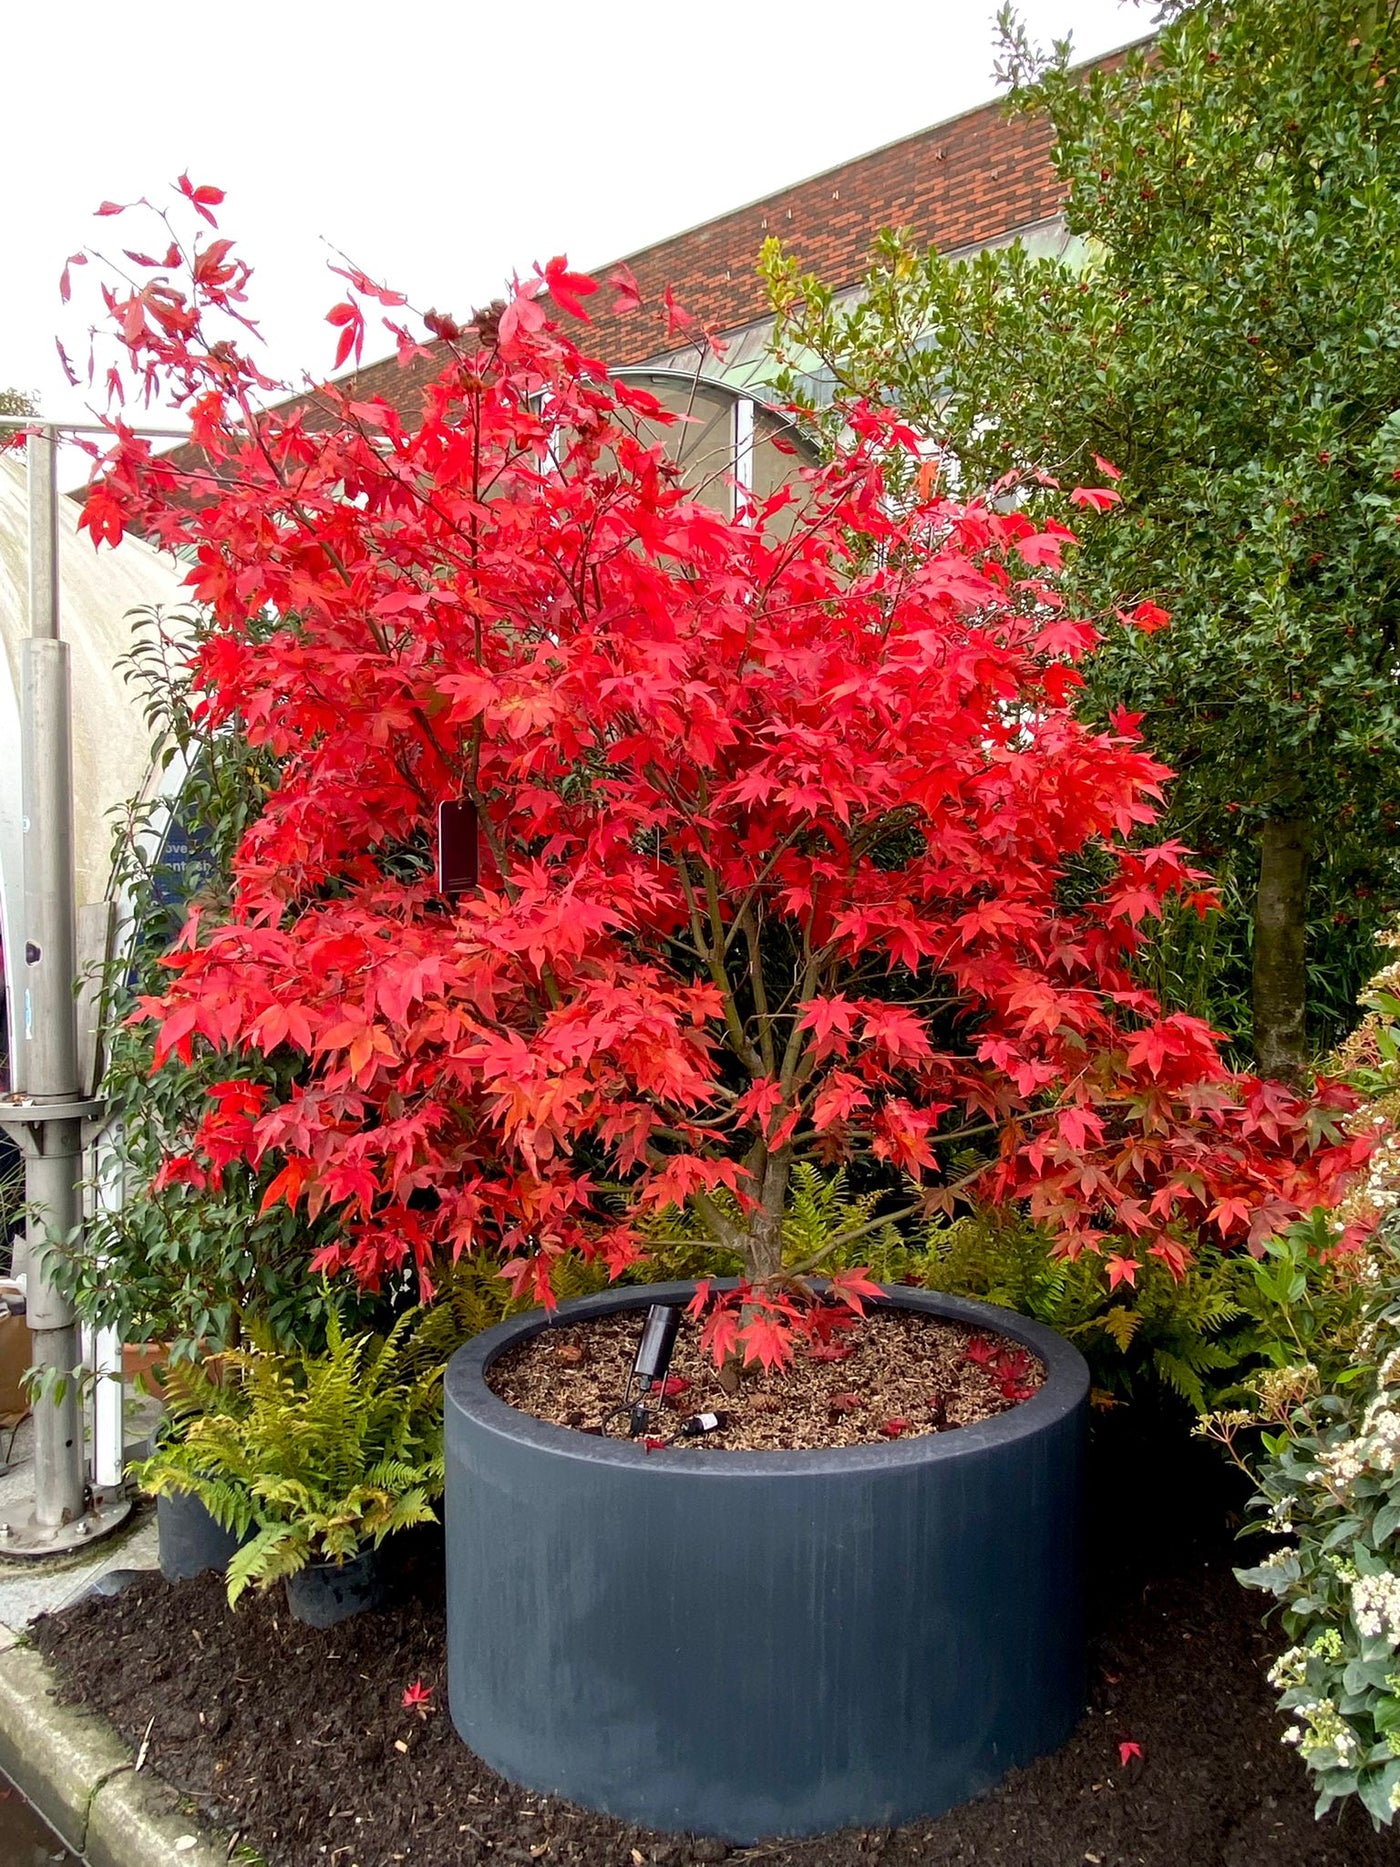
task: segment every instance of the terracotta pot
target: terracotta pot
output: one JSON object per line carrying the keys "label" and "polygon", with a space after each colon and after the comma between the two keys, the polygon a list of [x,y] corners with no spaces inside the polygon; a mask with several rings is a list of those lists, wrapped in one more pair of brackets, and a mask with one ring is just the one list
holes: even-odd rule
{"label": "terracotta pot", "polygon": [[169,1355],[169,1344],[144,1342],[140,1343],[124,1344],[122,1350],[122,1372],[124,1383],[132,1386],[139,1377],[147,1392],[162,1402],[165,1395],[159,1376]]}

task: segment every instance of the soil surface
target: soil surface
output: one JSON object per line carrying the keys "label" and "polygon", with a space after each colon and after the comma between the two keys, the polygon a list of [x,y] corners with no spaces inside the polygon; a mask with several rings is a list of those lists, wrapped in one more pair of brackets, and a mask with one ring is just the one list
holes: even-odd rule
{"label": "soil surface", "polygon": [[[712,1840],[656,1836],[505,1785],[455,1737],[445,1704],[441,1553],[430,1533],[403,1544],[396,1606],[320,1633],[290,1623],[276,1593],[229,1614],[217,1577],[169,1587],[154,1576],[34,1624],[34,1636],[73,1698],[105,1711],[134,1746],[148,1735],[148,1765],[200,1806],[207,1819],[244,1836],[273,1867],[471,1867],[487,1862],[603,1867],[690,1867],[691,1862],[763,1862],[768,1867],[909,1867],[1400,1867],[1400,1833],[1377,1834],[1356,1805],[1314,1822],[1310,1789],[1296,1754],[1278,1740],[1282,1725],[1262,1672],[1279,1645],[1261,1621],[1261,1599],[1235,1584],[1229,1563],[1258,1557],[1232,1542],[1239,1500],[1212,1449],[1186,1439],[1179,1423],[1154,1442],[1112,1416],[1097,1426],[1089,1545],[1093,1553],[1091,1705],[1070,1744],[941,1819],[907,1827],[734,1849]],[[429,1695],[426,1717],[403,1704],[405,1690],[420,1681]]]}
{"label": "soil surface", "polygon": [[[799,1349],[788,1369],[765,1374],[750,1368],[733,1395],[723,1387],[712,1359],[701,1350],[699,1326],[687,1318],[681,1323],[663,1392],[647,1396],[643,1436],[649,1443],[711,1449],[787,1450],[846,1446],[955,1429],[1003,1411],[1037,1391],[1045,1373],[1037,1358],[1018,1344],[919,1313],[872,1308],[862,1320],[835,1309],[825,1312],[836,1328],[829,1342]],[[590,1432],[627,1437],[630,1409],[624,1402],[646,1312],[635,1311],[543,1330],[493,1363],[487,1382],[502,1399],[540,1419]],[[719,1425],[689,1438],[681,1430],[688,1421],[715,1419]]]}

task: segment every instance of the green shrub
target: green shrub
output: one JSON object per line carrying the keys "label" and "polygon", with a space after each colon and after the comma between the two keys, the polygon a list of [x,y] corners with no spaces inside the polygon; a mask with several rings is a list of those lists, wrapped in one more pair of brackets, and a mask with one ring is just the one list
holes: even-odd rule
{"label": "green shrub", "polygon": [[[1307,1330],[1280,1329],[1274,1366],[1256,1380],[1256,1405],[1215,1415],[1205,1426],[1253,1470],[1263,1528],[1286,1540],[1259,1564],[1236,1572],[1242,1582],[1276,1596],[1290,1645],[1269,1674],[1292,1721],[1285,1740],[1296,1744],[1317,1789],[1319,1815],[1338,1800],[1356,1794],[1380,1827],[1400,1812],[1400,1227],[1392,1217],[1373,1241],[1361,1274],[1336,1292],[1333,1309],[1312,1303]],[[1275,1282],[1290,1281],[1279,1313],[1292,1317],[1298,1308],[1297,1270],[1275,1265]],[[1242,1450],[1242,1436],[1262,1423],[1262,1454]]]}
{"label": "green shrub", "polygon": [[[208,1104],[209,1087],[235,1077],[283,1096],[298,1066],[297,1060],[245,1051],[236,1071],[201,1042],[187,1061],[174,1054],[153,1068],[154,1026],[127,1022],[141,995],[163,990],[170,976],[162,963],[184,920],[186,904],[198,906],[207,924],[228,913],[235,850],[276,778],[276,764],[265,748],[251,747],[235,722],[213,730],[194,711],[188,660],[205,627],[198,615],[137,611],[130,616],[134,646],[121,668],[152,734],[152,766],[185,768],[176,815],[186,831],[184,860],[171,860],[166,798],[145,795],[117,811],[113,839],[113,882],[129,909],[128,942],[105,969],[103,999],[107,1050],[103,1089],[109,1125],[104,1141],[104,1196],[78,1242],[52,1255],[50,1272],[87,1324],[115,1328],[126,1343],[161,1342],[176,1361],[239,1345],[258,1331],[284,1346],[320,1346],[327,1320],[323,1281],[308,1269],[313,1253],[338,1236],[337,1218],[326,1214],[314,1222],[282,1203],[261,1209],[275,1164],[257,1170],[235,1160],[218,1176],[174,1172]],[[375,1308],[347,1291],[345,1315],[369,1323]]]}

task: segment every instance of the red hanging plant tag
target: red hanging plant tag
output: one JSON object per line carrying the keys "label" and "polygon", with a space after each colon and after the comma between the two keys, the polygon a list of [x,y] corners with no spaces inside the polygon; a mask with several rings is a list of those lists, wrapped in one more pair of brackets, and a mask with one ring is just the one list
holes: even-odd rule
{"label": "red hanging plant tag", "polygon": [[442,801],[438,807],[438,850],[437,879],[439,891],[452,899],[477,887],[479,873],[479,826],[476,806],[469,799]]}

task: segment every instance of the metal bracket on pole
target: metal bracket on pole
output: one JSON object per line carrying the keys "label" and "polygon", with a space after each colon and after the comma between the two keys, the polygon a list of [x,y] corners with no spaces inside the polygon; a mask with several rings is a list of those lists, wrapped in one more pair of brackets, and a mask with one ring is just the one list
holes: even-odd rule
{"label": "metal bracket on pole", "polygon": [[[27,1132],[54,1121],[77,1120],[90,1125],[92,1133],[84,1133],[84,1145],[102,1127],[105,1105],[99,1098],[77,1097],[60,1101],[48,1101],[21,1093],[0,1096],[0,1126],[15,1129],[21,1147],[25,1147]],[[45,1151],[41,1137],[34,1143],[35,1151],[41,1154]]]}

